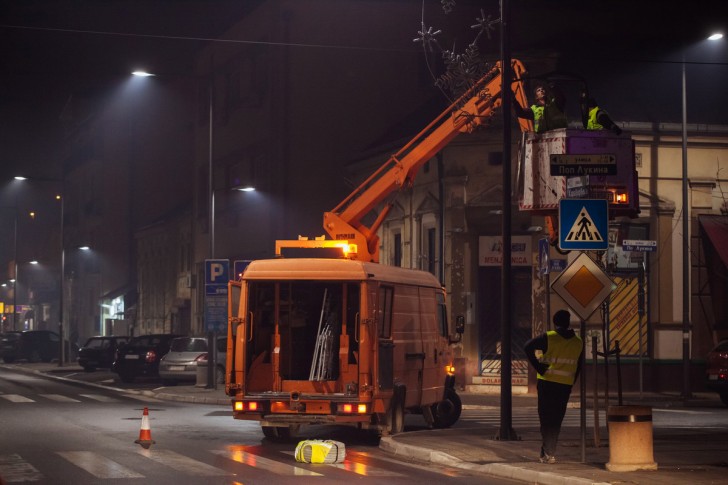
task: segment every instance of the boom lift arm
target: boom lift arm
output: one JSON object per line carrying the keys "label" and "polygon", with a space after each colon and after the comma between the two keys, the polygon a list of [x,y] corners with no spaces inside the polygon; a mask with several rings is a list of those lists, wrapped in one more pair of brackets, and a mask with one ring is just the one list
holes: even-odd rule
{"label": "boom lift arm", "polygon": [[[393,205],[392,194],[412,186],[419,168],[453,140],[459,133],[471,133],[480,125],[486,126],[502,104],[502,73],[501,62],[497,62],[494,67],[473,86],[387,161],[334,209],[324,214],[323,227],[333,240],[321,240],[277,241],[276,246],[277,255],[285,247],[356,247],[347,254],[352,259],[375,262],[379,261],[379,240],[377,232]],[[522,63],[514,59],[511,63],[515,80],[511,88],[518,102],[523,106],[528,106],[522,80],[526,73]],[[364,223],[363,219],[383,201],[384,207],[369,227]],[[522,131],[533,131],[532,120],[518,119]]]}

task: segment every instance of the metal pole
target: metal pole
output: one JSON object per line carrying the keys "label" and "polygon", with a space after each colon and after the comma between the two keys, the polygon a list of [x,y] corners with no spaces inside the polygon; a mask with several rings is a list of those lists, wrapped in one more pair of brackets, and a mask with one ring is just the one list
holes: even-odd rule
{"label": "metal pole", "polygon": [[16,197],[15,213],[14,226],[14,272],[13,295],[13,330],[18,331],[17,322],[17,296],[19,279],[18,270],[18,222],[18,217],[17,194]]}
{"label": "metal pole", "polygon": [[682,67],[682,229],[683,233],[682,250],[682,265],[683,273],[682,277],[683,293],[682,338],[683,370],[683,398],[686,402],[691,396],[690,387],[690,275],[691,269],[689,255],[689,219],[687,143],[687,106],[686,83],[686,70],[685,59],[683,54]]}
{"label": "metal pole", "polygon": [[586,385],[585,347],[586,337],[586,321],[581,318],[580,325],[580,337],[582,341],[582,350],[580,358],[580,424],[581,459],[581,463],[586,463],[586,394],[587,390]]}
{"label": "metal pole", "polygon": [[[209,255],[210,259],[214,259],[215,255],[215,199],[213,179],[213,142],[214,130],[213,126],[214,104],[214,83],[212,57],[211,59],[210,70],[210,76],[208,88],[208,114],[209,118],[208,133],[208,192],[210,209],[209,218]],[[217,385],[215,377],[216,363],[216,333],[207,328],[208,334],[208,366],[207,373],[208,377],[207,388],[217,389]]]}
{"label": "metal pole", "polygon": [[[60,232],[61,259],[60,268],[59,309],[59,332],[61,344],[59,363],[59,366],[63,366],[66,361],[64,326],[64,285],[65,261],[64,232],[64,215],[65,193],[65,186],[63,178],[63,174],[61,174],[61,185]],[[69,354],[70,352],[70,341],[69,343]]]}
{"label": "metal pole", "polygon": [[513,440],[518,438],[512,427],[512,366],[511,343],[511,296],[510,292],[511,284],[511,112],[511,97],[507,93],[511,88],[510,48],[508,27],[510,16],[510,9],[508,0],[501,0],[501,22],[502,32],[501,47],[502,105],[503,127],[502,199],[503,211],[502,227],[501,302],[501,370],[500,403],[501,407],[500,426],[497,439],[502,440]]}

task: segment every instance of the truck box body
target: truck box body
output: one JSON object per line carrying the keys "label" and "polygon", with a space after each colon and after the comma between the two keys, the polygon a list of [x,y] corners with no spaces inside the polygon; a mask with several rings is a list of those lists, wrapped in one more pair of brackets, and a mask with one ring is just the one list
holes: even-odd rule
{"label": "truck box body", "polygon": [[452,379],[445,369],[452,364],[444,291],[438,280],[430,273],[353,260],[303,258],[252,261],[239,282],[231,282],[231,295],[238,294],[231,302],[228,359],[228,394],[234,398],[234,418],[260,421],[264,429],[318,423],[357,423],[363,428],[382,428],[392,407],[418,412],[442,402],[447,384],[452,388]]}

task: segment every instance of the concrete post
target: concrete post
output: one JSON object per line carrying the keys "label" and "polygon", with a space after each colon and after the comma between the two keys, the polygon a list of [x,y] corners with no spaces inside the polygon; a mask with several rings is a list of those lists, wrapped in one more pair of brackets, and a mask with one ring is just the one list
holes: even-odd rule
{"label": "concrete post", "polygon": [[657,465],[653,457],[653,443],[652,408],[647,406],[637,406],[626,405],[622,406],[609,406],[608,411],[609,453],[609,461],[606,465],[607,470],[619,472],[642,470],[657,470]]}

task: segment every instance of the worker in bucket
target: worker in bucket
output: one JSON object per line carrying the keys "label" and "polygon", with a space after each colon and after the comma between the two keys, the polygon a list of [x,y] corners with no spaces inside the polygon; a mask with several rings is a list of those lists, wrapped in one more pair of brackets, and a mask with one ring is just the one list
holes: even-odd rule
{"label": "worker in bucket", "polygon": [[540,133],[559,128],[567,128],[568,122],[564,111],[565,105],[565,97],[555,85],[551,84],[547,87],[539,83],[534,90],[535,103],[529,108],[525,108],[521,106],[517,100],[513,96],[513,105],[516,115],[520,118],[529,119],[534,121],[535,132]]}
{"label": "worker in bucket", "polygon": [[[565,310],[558,310],[552,318],[556,330],[551,330],[528,341],[524,348],[527,358],[537,372],[538,410],[542,443],[539,462],[552,464],[556,463],[555,452],[558,439],[573,385],[580,370],[583,345],[582,340],[570,327],[570,313]],[[536,349],[542,352],[540,359],[536,356]]]}

